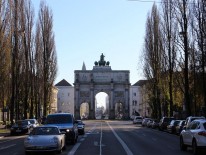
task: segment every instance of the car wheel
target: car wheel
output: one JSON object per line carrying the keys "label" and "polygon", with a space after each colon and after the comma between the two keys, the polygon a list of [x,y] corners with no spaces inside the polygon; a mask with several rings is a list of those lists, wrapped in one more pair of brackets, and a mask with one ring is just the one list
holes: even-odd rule
{"label": "car wheel", "polygon": [[187,147],[184,143],[183,139],[184,138],[180,137],[180,150],[185,151],[186,151]]}
{"label": "car wheel", "polygon": [[60,150],[57,151],[58,154],[61,154],[62,152],[62,148],[61,146]]}
{"label": "car wheel", "polygon": [[193,155],[198,155],[199,153],[199,149],[197,148],[197,144],[195,138],[192,143],[193,153]]}
{"label": "car wheel", "polygon": [[76,143],[77,139],[75,136],[72,140],[71,138],[71,144],[74,145]]}
{"label": "car wheel", "polygon": [[63,150],[66,150],[66,142],[63,147]]}

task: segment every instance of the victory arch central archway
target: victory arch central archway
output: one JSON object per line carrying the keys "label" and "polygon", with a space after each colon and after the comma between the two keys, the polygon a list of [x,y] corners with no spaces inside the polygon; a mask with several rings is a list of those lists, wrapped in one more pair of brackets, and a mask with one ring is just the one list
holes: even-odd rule
{"label": "victory arch central archway", "polygon": [[109,119],[113,119],[117,118],[115,116],[116,112],[115,110],[116,104],[121,103],[122,106],[121,111],[122,118],[126,118],[125,119],[129,118],[129,91],[130,85],[129,74],[130,74],[129,70],[112,70],[110,66],[109,67],[109,62],[104,60],[104,56],[103,53],[100,57],[100,60],[95,62],[95,67],[94,65],[93,70],[86,70],[86,68],[84,64],[83,65],[82,70],[75,70],[74,94],[74,107],[75,117],[80,120],[80,107],[82,103],[88,103],[88,109],[89,113],[88,115],[88,119],[95,119],[95,111],[96,105],[95,96],[100,92],[104,92],[108,94],[108,98],[109,102],[107,107],[109,118]]}

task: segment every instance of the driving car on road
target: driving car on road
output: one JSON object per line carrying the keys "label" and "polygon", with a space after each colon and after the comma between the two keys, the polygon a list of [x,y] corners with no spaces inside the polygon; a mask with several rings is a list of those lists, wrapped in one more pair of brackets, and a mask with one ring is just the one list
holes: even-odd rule
{"label": "driving car on road", "polygon": [[65,133],[61,133],[57,126],[40,126],[33,129],[33,130],[28,137],[25,138],[24,142],[25,154],[27,155],[31,153],[32,152],[44,151],[47,152],[56,152],[61,153],[63,149],[65,149],[66,146],[65,141]]}
{"label": "driving car on road", "polygon": [[46,117],[45,124],[48,125],[52,125],[56,126],[60,129],[61,133],[62,131],[65,132],[66,138],[66,142],[72,142],[70,143],[75,144],[78,138],[78,132],[77,123],[75,121],[73,114],[69,113],[53,113],[55,114],[50,114]]}
{"label": "driving car on road", "polygon": [[184,151],[188,148],[186,147],[192,147],[194,155],[199,155],[199,152],[201,148],[206,149],[206,120],[204,119],[198,119],[193,121],[187,126],[189,127],[184,127],[180,135],[180,149]]}
{"label": "driving car on road", "polygon": [[81,121],[83,120],[79,120],[75,121],[78,123],[78,133],[83,135],[85,132],[85,124]]}
{"label": "driving car on road", "polygon": [[23,120],[19,120],[17,121],[11,126],[10,131],[10,135],[21,134],[29,134],[32,130],[33,128],[30,122],[30,121]]}

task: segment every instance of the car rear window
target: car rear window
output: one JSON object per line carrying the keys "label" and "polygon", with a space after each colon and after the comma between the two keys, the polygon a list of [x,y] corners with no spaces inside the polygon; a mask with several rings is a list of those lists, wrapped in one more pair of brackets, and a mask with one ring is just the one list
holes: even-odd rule
{"label": "car rear window", "polygon": [[46,124],[61,124],[68,123],[72,123],[72,116],[70,115],[48,115],[46,120]]}
{"label": "car rear window", "polygon": [[164,121],[165,122],[169,122],[174,119],[170,118],[164,118],[163,122]]}

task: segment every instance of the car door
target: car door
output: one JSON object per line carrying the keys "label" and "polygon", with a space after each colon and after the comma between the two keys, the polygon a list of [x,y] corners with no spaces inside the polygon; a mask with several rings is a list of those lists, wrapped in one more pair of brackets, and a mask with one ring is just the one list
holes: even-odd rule
{"label": "car door", "polygon": [[199,123],[200,122],[195,121],[191,122],[186,130],[185,129],[184,140],[185,144],[190,145],[192,145],[192,141],[194,134],[197,129],[199,125]]}

